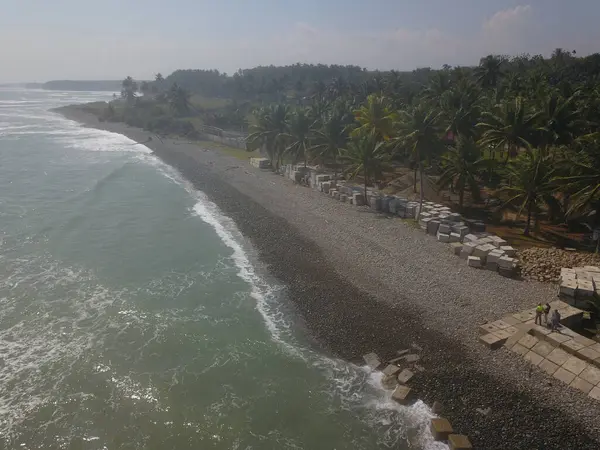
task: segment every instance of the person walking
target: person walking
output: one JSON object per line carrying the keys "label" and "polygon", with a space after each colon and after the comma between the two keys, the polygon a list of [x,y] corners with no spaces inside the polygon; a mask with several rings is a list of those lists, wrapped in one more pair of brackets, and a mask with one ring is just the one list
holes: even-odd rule
{"label": "person walking", "polygon": [[551,309],[551,306],[548,304],[550,303],[546,303],[543,314],[544,314],[544,322],[547,327],[551,326],[550,325],[548,319],[549,314]]}
{"label": "person walking", "polygon": [[551,330],[559,332],[558,331],[559,326],[561,317],[559,311],[555,309],[552,316],[551,323]]}
{"label": "person walking", "polygon": [[544,308],[541,302],[537,305],[535,312],[535,319],[534,323],[537,325],[539,324],[541,327],[542,323],[542,315],[544,311]]}

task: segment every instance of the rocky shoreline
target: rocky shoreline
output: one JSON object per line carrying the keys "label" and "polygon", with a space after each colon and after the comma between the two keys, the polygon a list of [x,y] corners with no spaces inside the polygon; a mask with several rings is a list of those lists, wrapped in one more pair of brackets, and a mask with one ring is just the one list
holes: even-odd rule
{"label": "rocky shoreline", "polygon": [[417,344],[422,347],[422,372],[416,373],[411,383],[416,396],[431,404],[436,400],[444,404],[444,414],[461,433],[468,434],[477,449],[600,449],[600,432],[597,427],[600,409],[583,394],[559,385],[540,371],[533,371],[517,357],[503,350],[492,353],[477,343],[477,328],[482,323],[554,295],[554,287],[471,273],[472,269],[458,267],[454,255],[444,253],[431,238],[397,220],[387,219],[364,209],[350,209],[313,191],[297,186],[269,172],[262,172],[241,161],[191,143],[155,137],[148,143],[149,132],[120,124],[99,122],[97,118],[74,107],[65,107],[59,113],[85,125],[123,134],[151,148],[158,157],[175,168],[198,189],[202,191],[236,222],[240,230],[251,242],[271,274],[286,285],[288,296],[297,309],[307,330],[319,346],[340,357],[362,364],[362,355],[372,352],[389,359],[399,350]]}

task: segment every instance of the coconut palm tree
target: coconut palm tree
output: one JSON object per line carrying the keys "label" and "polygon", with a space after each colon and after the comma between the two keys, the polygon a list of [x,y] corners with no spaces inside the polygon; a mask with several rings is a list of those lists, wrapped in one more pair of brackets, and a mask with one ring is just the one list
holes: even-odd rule
{"label": "coconut palm tree", "polygon": [[526,225],[524,231],[524,235],[529,236],[532,218],[535,214],[536,220],[542,204],[555,211],[560,208],[558,201],[554,196],[555,189],[554,180],[555,169],[549,156],[539,149],[534,149],[529,152],[522,153],[505,167],[511,185],[505,184],[496,192],[499,196],[506,197],[503,207],[516,207],[519,216],[525,211],[527,215]]}
{"label": "coconut palm tree", "polygon": [[532,141],[535,135],[539,130],[537,123],[540,116],[540,112],[532,113],[528,113],[525,101],[522,97],[517,97],[512,101],[505,101],[491,112],[487,111],[482,112],[482,121],[475,126],[482,128],[483,134],[479,144],[502,150],[508,149],[507,158],[516,156],[520,147],[530,151],[532,145]]}
{"label": "coconut palm tree", "polygon": [[137,97],[136,94],[138,87],[137,83],[131,76],[127,76],[122,82],[122,86],[121,95],[128,103],[133,103]]}
{"label": "coconut palm tree", "polygon": [[364,181],[364,193],[365,203],[368,204],[367,189],[370,182],[378,178],[388,167],[390,156],[389,152],[385,149],[385,143],[379,140],[375,132],[372,131],[366,134],[360,135],[348,141],[347,147],[341,150],[341,159],[349,165],[345,170],[346,175],[352,179],[362,174]]}
{"label": "coconut palm tree", "polygon": [[455,146],[449,147],[448,152],[441,157],[441,167],[443,172],[438,182],[439,188],[451,187],[459,194],[459,208],[463,209],[465,191],[468,189],[474,200],[478,201],[480,198],[480,188],[478,178],[489,161],[482,157],[482,153],[480,149],[472,138],[460,136]]}
{"label": "coconut palm tree", "polygon": [[581,124],[580,116],[581,112],[575,103],[580,93],[575,93],[574,95],[566,99],[555,94],[545,97],[542,110],[540,112],[539,119],[541,126],[539,129],[539,145],[544,151],[549,146],[559,146],[571,144],[576,137],[578,129]]}
{"label": "coconut palm tree", "polygon": [[250,129],[251,133],[247,139],[247,150],[252,151],[262,147],[264,148],[271,162],[273,169],[278,170],[289,139],[289,130],[290,110],[288,106],[283,104],[279,104],[259,109],[254,113],[255,123],[251,125]]}
{"label": "coconut palm tree", "polygon": [[420,210],[422,209],[424,190],[423,183],[424,175],[423,170],[424,162],[428,161],[432,156],[442,148],[441,136],[442,130],[440,122],[441,116],[441,112],[436,111],[424,104],[421,104],[408,110],[400,112],[399,122],[397,122],[398,130],[397,144],[407,147],[411,150],[413,160],[417,162],[420,175]]}
{"label": "coconut palm tree", "polygon": [[474,72],[478,83],[485,88],[494,88],[498,85],[499,79],[503,76],[502,67],[504,59],[500,57],[492,55],[488,55],[487,57],[481,59],[478,67],[476,67]]}
{"label": "coconut palm tree", "polygon": [[388,99],[381,95],[370,94],[367,98],[366,104],[354,110],[355,119],[358,125],[352,132],[352,137],[374,133],[377,139],[385,141],[390,140],[394,132],[395,115],[391,110]]}
{"label": "coconut palm tree", "polygon": [[186,90],[174,83],[167,94],[168,103],[173,112],[180,116],[184,116],[190,113],[191,107],[192,107],[190,101],[191,94]]}
{"label": "coconut palm tree", "polygon": [[314,122],[304,109],[299,109],[292,114],[290,119],[288,136],[290,144],[286,147],[286,152],[293,156],[294,163],[303,158],[305,168],[306,168],[309,151],[311,147],[311,141],[314,135],[314,129],[313,131]]}
{"label": "coconut palm tree", "polygon": [[334,166],[334,180],[337,180],[337,165],[341,149],[346,146],[347,140],[346,124],[342,115],[333,113],[327,118],[320,129],[315,131],[314,146],[310,149],[323,160],[331,160]]}

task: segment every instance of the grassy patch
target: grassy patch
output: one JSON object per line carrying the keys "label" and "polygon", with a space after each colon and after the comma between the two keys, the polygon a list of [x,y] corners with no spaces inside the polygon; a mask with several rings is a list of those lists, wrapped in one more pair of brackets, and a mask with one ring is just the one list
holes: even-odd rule
{"label": "grassy patch", "polygon": [[217,150],[223,153],[241,160],[248,161],[252,157],[259,157],[260,155],[258,151],[249,152],[243,149],[228,146],[223,144],[208,140],[203,140],[198,142],[198,145],[203,148],[207,148],[211,150]]}
{"label": "grassy patch", "polygon": [[190,101],[196,108],[200,108],[206,110],[212,110],[221,109],[225,107],[231,103],[231,100],[227,99],[210,97],[206,97],[196,94],[191,97]]}

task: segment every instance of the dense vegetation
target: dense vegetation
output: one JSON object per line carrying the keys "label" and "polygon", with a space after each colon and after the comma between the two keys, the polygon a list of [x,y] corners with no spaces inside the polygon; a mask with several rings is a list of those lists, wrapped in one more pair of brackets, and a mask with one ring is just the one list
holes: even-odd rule
{"label": "dense vegetation", "polygon": [[[199,130],[193,119],[198,117],[200,125],[240,129],[249,121],[248,149],[262,148],[271,159],[275,168],[284,160],[319,162],[344,171],[348,177],[359,178],[366,186],[385,179],[394,165],[409,165],[419,172],[422,184],[426,173],[435,174],[440,189],[448,189],[458,194],[458,207],[463,208],[466,197],[473,203],[484,197],[499,199],[501,209],[511,208],[524,218],[524,233],[528,234],[541,216],[552,223],[565,223],[572,219],[594,226],[600,225],[600,218],[596,211],[600,204],[600,54],[579,58],[572,52],[557,49],[549,59],[524,55],[512,58],[493,56],[483,58],[478,67],[445,67],[441,70],[419,69],[412,72],[371,72],[352,66],[296,65],[284,67],[262,67],[238,72],[231,77],[216,71],[177,71],[165,78],[158,74],[155,81],[138,87],[146,95],[136,97],[137,85],[129,78],[123,82],[122,100],[109,106],[105,118],[129,121],[133,124],[160,131],[190,134]],[[190,100],[196,95],[227,98],[227,104],[211,110]]]}

